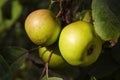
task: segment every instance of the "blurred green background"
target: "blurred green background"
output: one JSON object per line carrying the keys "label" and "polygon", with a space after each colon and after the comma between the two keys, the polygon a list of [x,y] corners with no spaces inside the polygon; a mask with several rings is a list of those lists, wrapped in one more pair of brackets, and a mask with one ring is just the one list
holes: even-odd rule
{"label": "blurred green background", "polygon": [[[39,9],[44,8],[48,8],[50,1],[48,0],[0,0],[0,51],[1,49],[0,54],[0,80],[38,80],[39,77],[41,73],[41,69],[33,64],[29,59],[25,60],[23,59],[25,58],[19,59],[19,57],[25,53],[25,51],[24,49],[32,49],[32,48],[37,46],[31,42],[28,37],[25,31],[24,26],[24,22],[28,14],[33,11]],[[7,46],[17,46],[17,48],[15,47],[14,49],[13,47],[8,49]],[[15,72],[12,71],[14,68]],[[38,52],[34,52],[32,53],[37,53]],[[19,49],[20,48],[21,48],[23,49]],[[37,54],[33,54],[35,55]],[[22,61],[23,60],[25,61]]]}
{"label": "blurred green background", "polygon": [[38,9],[44,8],[48,8],[49,5],[47,5],[51,2],[48,0],[0,0],[0,45],[3,46],[18,46],[26,48],[28,48],[32,45],[35,45],[30,42],[32,41],[29,41],[28,37],[25,32],[24,26],[24,22],[26,18],[27,15],[31,12]]}
{"label": "blurred green background", "polygon": [[[50,0],[0,0],[0,80],[38,80],[40,76],[43,69],[43,65],[39,65],[42,63],[38,57],[37,51],[31,52],[35,54],[30,54],[28,57],[27,54],[23,54],[28,50],[37,47],[36,45],[31,42],[26,33],[24,27],[24,22],[26,18],[29,13],[35,10],[44,8],[48,8],[50,3]],[[79,67],[66,68],[61,70],[56,70],[50,69],[51,76],[55,76],[62,77],[66,80],[72,80],[74,79],[70,77],[73,76],[76,78],[73,80],[120,80],[120,41],[119,39],[117,45],[112,48],[105,47],[100,57],[97,61],[97,62],[92,65],[83,68]],[[73,11],[71,12],[75,13],[76,12],[75,8],[76,9],[80,11],[86,9],[90,9],[91,4],[91,0],[76,0],[72,1],[74,2],[72,7]],[[54,3],[53,11],[56,13],[58,11],[59,7],[58,3],[57,3],[55,5]],[[64,70],[63,71],[63,72],[60,71]],[[68,1],[70,0],[66,0]],[[27,56],[27,60],[26,58]]]}

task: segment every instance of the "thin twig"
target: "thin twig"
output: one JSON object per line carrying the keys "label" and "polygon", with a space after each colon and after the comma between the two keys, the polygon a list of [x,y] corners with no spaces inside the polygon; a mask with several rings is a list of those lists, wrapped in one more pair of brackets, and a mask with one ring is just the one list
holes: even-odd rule
{"label": "thin twig", "polygon": [[64,9],[60,9],[56,16],[57,19],[61,14],[62,14],[63,10]]}
{"label": "thin twig", "polygon": [[28,60],[29,59],[35,64],[39,66],[44,66],[44,62],[39,58],[31,54],[29,54],[28,56]]}
{"label": "thin twig", "polygon": [[49,63],[53,52],[53,50],[51,50],[47,63]]}
{"label": "thin twig", "polygon": [[34,51],[40,48],[42,46],[38,46],[38,47],[33,48],[27,51],[30,52]]}
{"label": "thin twig", "polygon": [[73,0],[69,0],[66,2],[66,5],[65,8],[66,6],[65,11],[65,20],[67,24],[71,23],[72,19],[72,10],[71,12],[72,4]]}
{"label": "thin twig", "polygon": [[63,11],[62,4],[62,0],[59,0],[60,5],[60,9],[56,16],[57,19],[60,15],[61,15]]}
{"label": "thin twig", "polygon": [[47,78],[48,76],[48,65],[50,61],[53,51],[51,50],[49,57],[46,63],[45,64],[45,65],[42,72],[40,77],[39,80],[41,80],[44,75],[46,74]]}
{"label": "thin twig", "polygon": [[39,80],[41,80],[44,75],[45,75],[46,67],[44,67],[40,77]]}

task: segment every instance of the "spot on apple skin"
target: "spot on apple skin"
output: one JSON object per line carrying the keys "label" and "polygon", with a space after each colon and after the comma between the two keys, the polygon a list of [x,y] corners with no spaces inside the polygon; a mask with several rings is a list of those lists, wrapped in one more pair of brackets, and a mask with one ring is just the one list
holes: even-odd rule
{"label": "spot on apple skin", "polygon": [[87,54],[88,56],[92,54],[94,50],[94,45],[91,45],[89,49],[87,50]]}
{"label": "spot on apple skin", "polygon": [[85,56],[89,56],[93,54],[94,49],[95,45],[93,44],[91,44],[89,48],[88,46],[88,48],[84,53],[86,54],[82,54],[82,58],[81,56],[80,61],[84,61],[85,60]]}

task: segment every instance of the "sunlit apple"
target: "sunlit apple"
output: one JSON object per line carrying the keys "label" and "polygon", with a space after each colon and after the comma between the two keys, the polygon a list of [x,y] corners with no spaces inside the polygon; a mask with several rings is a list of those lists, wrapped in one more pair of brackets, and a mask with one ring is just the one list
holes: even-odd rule
{"label": "sunlit apple", "polygon": [[37,10],[30,13],[27,17],[25,21],[25,28],[26,32],[31,40],[32,40],[32,42],[38,45],[43,45],[47,46],[53,44],[57,39],[59,35],[61,28],[60,22],[50,10],[46,9],[39,9],[41,10]]}
{"label": "sunlit apple", "polygon": [[90,23],[82,21],[76,21],[78,22],[74,22],[66,26],[62,31],[60,35],[59,42],[59,48],[62,55],[65,60],[70,64],[76,66],[87,66],[95,62],[98,58],[101,52],[102,46],[102,42],[100,38],[98,37],[94,31],[94,28]]}

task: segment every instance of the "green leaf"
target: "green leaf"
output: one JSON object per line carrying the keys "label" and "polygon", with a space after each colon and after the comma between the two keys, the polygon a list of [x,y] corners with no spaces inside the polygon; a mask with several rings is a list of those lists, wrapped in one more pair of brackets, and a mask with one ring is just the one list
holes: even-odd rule
{"label": "green leaf", "polygon": [[[11,14],[11,18],[9,19],[4,19],[4,17],[1,18],[3,18],[1,22],[0,20],[1,23],[0,23],[2,26],[0,28],[0,34],[4,34],[2,33],[4,32],[11,27],[11,26],[19,17],[22,12],[22,7],[18,0],[13,0],[12,3],[11,8],[12,6]],[[2,13],[0,11],[0,15],[2,15]],[[8,7],[10,6],[5,5]],[[1,7],[0,10],[1,11]],[[9,14],[10,14],[10,13],[9,12]]]}
{"label": "green leaf", "polygon": [[11,26],[14,22],[20,15],[22,11],[22,7],[18,1],[19,0],[14,0],[12,3],[12,13],[11,11],[12,15],[12,17],[11,15],[12,19],[9,19],[5,21],[6,26]]}
{"label": "green leaf", "polygon": [[52,77],[48,78],[48,80],[64,80],[61,78],[55,77]]}
{"label": "green leaf", "polygon": [[0,0],[0,8],[4,5],[7,0]]}
{"label": "green leaf", "polygon": [[0,0],[0,25],[2,22],[2,8],[1,10],[2,6],[6,3],[6,0]]}
{"label": "green leaf", "polygon": [[26,50],[25,49],[17,47],[6,47],[1,49],[0,48],[0,53],[4,58],[10,67],[11,71],[14,72],[18,70],[24,62],[28,54],[24,52],[26,52]]}
{"label": "green leaf", "polygon": [[0,8],[0,25],[2,22],[2,10]]}
{"label": "green leaf", "polygon": [[27,53],[23,55],[18,58],[15,62],[11,64],[10,69],[11,67],[12,72],[16,72],[19,68],[20,70],[20,68],[25,61],[26,58],[28,54]]}
{"label": "green leaf", "polygon": [[41,79],[44,80],[64,80],[62,78],[56,77],[49,77],[45,76]]}
{"label": "green leaf", "polygon": [[119,6],[120,0],[93,0],[92,3],[92,13],[95,29],[96,33],[104,40],[106,41],[107,40],[114,40],[116,43],[118,39],[119,36],[120,38],[120,10],[119,12],[120,8],[120,4]]}
{"label": "green leaf", "polygon": [[91,76],[90,80],[97,80],[96,77],[92,76]]}
{"label": "green leaf", "polygon": [[11,74],[9,66],[2,56],[0,54],[0,80],[10,80],[11,76]]}

